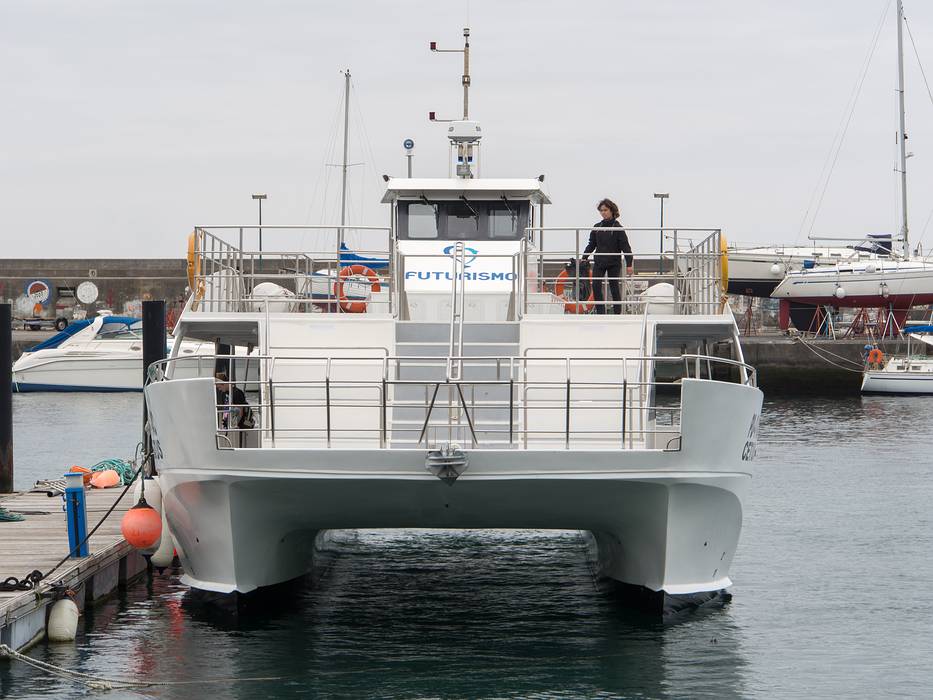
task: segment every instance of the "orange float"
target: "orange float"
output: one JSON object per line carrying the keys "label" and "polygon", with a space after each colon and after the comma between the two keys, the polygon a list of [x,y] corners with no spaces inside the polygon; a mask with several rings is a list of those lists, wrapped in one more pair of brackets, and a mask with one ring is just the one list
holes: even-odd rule
{"label": "orange float", "polygon": [[[593,307],[593,303],[595,299],[592,283],[592,270],[591,267],[589,271],[590,285],[590,293],[584,304],[578,301],[565,301],[564,308],[565,313],[576,314],[588,313]],[[571,283],[566,281],[570,276],[567,270],[563,269],[558,276],[555,285],[555,294],[559,297],[563,297],[564,288]]]}
{"label": "orange float", "polygon": [[162,523],[160,514],[147,503],[142,496],[138,503],[124,514],[121,524],[121,531],[125,540],[132,546],[138,549],[148,549],[154,546],[161,538]]}
{"label": "orange float", "polygon": [[110,488],[122,484],[122,479],[117,471],[108,469],[91,473],[90,484],[93,488]]}
{"label": "orange float", "polygon": [[350,313],[362,313],[366,312],[368,302],[364,300],[352,301],[347,298],[344,291],[344,283],[348,278],[361,276],[365,277],[369,280],[371,287],[371,292],[379,292],[381,288],[378,277],[374,271],[368,267],[360,264],[354,264],[349,266],[342,268],[338,274],[337,289],[337,295],[341,310]]}

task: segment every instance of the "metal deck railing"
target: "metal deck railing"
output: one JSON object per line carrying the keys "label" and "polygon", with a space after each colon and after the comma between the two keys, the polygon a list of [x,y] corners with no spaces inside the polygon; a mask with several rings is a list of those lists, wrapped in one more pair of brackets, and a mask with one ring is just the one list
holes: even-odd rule
{"label": "metal deck railing", "polygon": [[[742,362],[707,355],[687,354],[679,356],[620,357],[330,357],[326,358],[251,356],[260,363],[260,379],[239,382],[257,419],[254,428],[233,425],[241,404],[217,405],[216,436],[218,447],[361,447],[429,449],[453,443],[468,444],[474,449],[680,449],[680,397],[658,401],[658,395],[677,388],[681,378],[728,381],[755,387],[755,369]],[[192,357],[161,360],[150,368],[150,382],[170,381],[175,360],[184,360],[190,376]],[[234,355],[198,356],[198,376],[212,377],[217,362],[235,359]],[[654,380],[656,367],[681,370],[666,381]],[[412,378],[406,375],[436,369],[435,378]]]}
{"label": "metal deck railing", "polygon": [[[311,233],[326,238],[325,244],[306,250],[252,250],[244,248],[244,234],[255,227],[220,226],[195,228],[188,260],[192,295],[191,310],[208,312],[381,313],[398,317],[405,304],[406,262],[434,258],[437,270],[451,269],[451,255],[403,254],[395,243],[391,228],[352,226],[265,226],[261,229],[296,235]],[[652,304],[676,314],[717,314],[723,311],[723,252],[719,230],[624,228],[638,249],[645,240],[664,243],[665,250],[657,254],[633,254],[639,271],[631,276],[622,264],[618,277],[595,279],[579,263],[591,228],[587,227],[529,227],[512,255],[471,254],[473,268],[507,259],[510,272],[495,272],[508,282],[509,320],[516,320],[526,315],[599,312],[617,310],[624,314],[640,314]],[[455,301],[471,293],[471,273],[461,256],[459,264],[455,259],[450,277]],[[350,231],[369,241],[352,252],[359,257],[385,261],[385,267],[352,265],[341,245]],[[616,302],[607,289],[599,302],[595,287],[617,281],[621,294]],[[540,251],[536,244],[546,236],[562,245],[572,239],[570,246]],[[661,295],[654,295],[647,290],[663,282],[670,285]]]}

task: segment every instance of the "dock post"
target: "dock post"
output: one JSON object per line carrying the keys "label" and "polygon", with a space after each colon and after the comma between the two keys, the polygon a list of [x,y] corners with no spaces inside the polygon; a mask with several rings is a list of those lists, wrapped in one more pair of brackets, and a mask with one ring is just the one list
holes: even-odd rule
{"label": "dock post", "polygon": [[12,493],[14,472],[12,434],[12,325],[11,304],[0,304],[0,493]]}
{"label": "dock post", "polygon": [[[142,301],[143,349],[143,388],[148,380],[149,369],[151,364],[166,358],[165,300],[160,300]],[[148,413],[144,397],[143,404],[143,435],[144,453],[150,455],[152,451],[151,437],[147,428],[148,422]],[[155,474],[154,464],[150,462],[149,474]]]}
{"label": "dock post", "polygon": [[86,557],[90,554],[87,540],[87,523],[85,489],[83,478],[85,474],[78,472],[70,472],[65,474],[66,486],[64,497],[66,505],[67,519],[67,527],[69,543],[69,557],[74,558]]}

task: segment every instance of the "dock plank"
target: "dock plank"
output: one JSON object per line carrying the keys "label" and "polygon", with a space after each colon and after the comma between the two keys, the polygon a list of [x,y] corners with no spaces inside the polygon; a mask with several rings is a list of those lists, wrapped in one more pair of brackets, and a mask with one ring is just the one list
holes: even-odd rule
{"label": "dock plank", "polygon": [[[44,493],[15,493],[0,497],[0,504],[9,511],[23,513],[25,521],[0,523],[0,581],[12,576],[20,578],[37,569],[45,573],[68,553],[69,547],[65,513],[62,509],[63,502],[60,496],[49,497]],[[132,506],[132,494],[128,493],[89,541],[89,556],[67,561],[40,585],[40,590],[48,589],[52,583],[61,582],[72,587],[81,585],[95,573],[126,556],[132,549],[123,539],[119,529],[123,513]],[[36,597],[33,591],[20,592],[0,592],[0,630],[37,607]],[[119,497],[123,488],[87,491],[87,508],[88,530],[92,529]]]}

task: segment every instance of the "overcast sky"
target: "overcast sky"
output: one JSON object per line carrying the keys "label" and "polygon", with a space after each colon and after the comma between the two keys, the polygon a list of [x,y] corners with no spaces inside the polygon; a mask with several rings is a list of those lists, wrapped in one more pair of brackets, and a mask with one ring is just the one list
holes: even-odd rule
{"label": "overcast sky", "polygon": [[[429,53],[428,41],[458,49],[468,3],[444,0],[377,2],[254,1],[4,0],[0,4],[0,194],[3,204],[2,257],[180,257],[192,225],[256,222],[251,192],[265,191],[264,223],[333,223],[338,219],[339,171],[324,164],[339,161],[339,110],[345,66],[353,73],[351,139],[351,183],[350,222],[384,225],[381,173],[405,174],[403,138],[416,140],[415,175],[447,176],[444,127],[426,121],[428,110],[455,117],[461,108],[460,55]],[[533,177],[543,172],[553,205],[547,224],[576,225],[596,221],[595,202],[604,195],[619,200],[627,226],[657,226],[656,190],[672,193],[664,213],[669,225],[722,228],[730,240],[770,242],[804,240],[811,225],[801,226],[885,6],[888,16],[813,231],[825,235],[859,235],[896,229],[895,130],[895,26],[892,0],[754,0],[561,2],[473,0],[469,5],[472,54],[471,117],[482,122],[484,176]],[[933,108],[908,42],[908,130],[911,150],[910,219],[915,241],[933,209]],[[933,79],[933,3],[907,0],[906,13],[929,78]]]}

